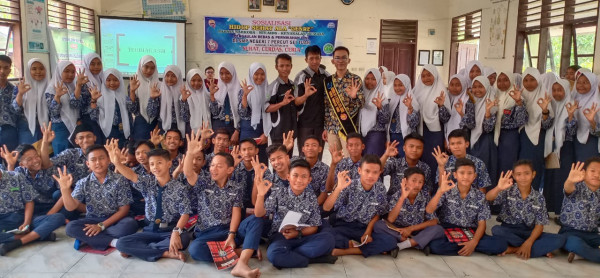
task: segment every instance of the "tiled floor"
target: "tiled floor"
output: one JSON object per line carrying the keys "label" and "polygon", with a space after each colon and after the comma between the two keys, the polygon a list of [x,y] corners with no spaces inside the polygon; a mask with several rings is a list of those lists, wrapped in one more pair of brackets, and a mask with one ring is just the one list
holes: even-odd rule
{"label": "tiled floor", "polygon": [[[254,259],[250,261],[251,267],[259,267],[263,277],[281,277],[332,278],[351,277],[355,278],[418,277],[483,277],[487,278],[504,277],[533,277],[537,278],[564,277],[600,277],[600,265],[577,259],[572,265],[567,262],[566,253],[556,252],[556,258],[538,258],[524,261],[513,256],[502,257],[488,256],[476,253],[469,257],[452,257],[431,255],[427,258],[422,252],[415,250],[403,250],[395,260],[389,256],[380,255],[366,259],[361,256],[352,256],[340,257],[335,265],[325,264],[312,265],[307,268],[277,270],[267,260],[261,261]],[[189,258],[186,263],[174,260],[164,259],[151,263],[134,258],[124,259],[116,251],[106,256],[78,252],[72,248],[74,240],[65,236],[64,227],[57,231],[58,238],[56,242],[41,242],[32,244],[11,252],[6,257],[0,257],[0,277],[9,277],[56,278],[60,277],[109,278],[131,278],[135,277],[152,278],[165,277],[169,278],[184,277],[230,277],[229,270],[217,271],[213,264],[196,262]],[[552,221],[544,231],[556,233],[559,227]],[[331,158],[326,148],[323,158],[324,162],[329,163]],[[498,223],[494,220],[488,220],[488,235],[492,226]],[[389,185],[389,179],[384,182]],[[262,246],[264,255],[266,251]]]}
{"label": "tiled floor", "polygon": [[[566,254],[558,252],[556,258],[539,258],[523,261],[514,256],[500,257],[475,254],[469,257],[452,257],[431,255],[427,258],[422,252],[415,250],[406,250],[400,252],[396,259],[382,255],[371,257],[367,259],[360,256],[352,256],[340,257],[335,265],[323,264],[312,265],[307,268],[277,270],[267,260],[261,261],[254,259],[250,262],[252,267],[259,267],[263,277],[309,277],[313,278],[338,277],[483,277],[489,278],[503,277],[599,277],[600,265],[581,260],[568,264]],[[37,278],[52,277],[83,277],[87,278],[104,277],[141,277],[145,278],[164,277],[230,277],[228,270],[217,271],[213,264],[196,262],[190,258],[186,263],[174,260],[164,259],[151,263],[134,258],[124,259],[116,251],[106,256],[78,252],[72,248],[73,239],[66,237],[63,227],[57,231],[58,240],[52,243],[44,242],[35,243],[12,252],[4,257],[0,257],[0,277],[33,277]],[[548,230],[556,230],[557,226],[551,225]],[[491,226],[495,221],[489,221]]]}

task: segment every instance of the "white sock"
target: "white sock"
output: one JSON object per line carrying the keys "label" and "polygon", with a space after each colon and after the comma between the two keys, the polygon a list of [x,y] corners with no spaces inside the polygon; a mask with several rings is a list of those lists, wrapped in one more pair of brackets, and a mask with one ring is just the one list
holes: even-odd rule
{"label": "white sock", "polygon": [[411,245],[410,239],[409,241],[408,239],[406,240],[401,242],[396,245],[399,247],[400,251],[401,250],[413,247]]}
{"label": "white sock", "polygon": [[114,239],[110,242],[110,246],[113,247],[117,248],[116,247],[116,246],[118,239]]}

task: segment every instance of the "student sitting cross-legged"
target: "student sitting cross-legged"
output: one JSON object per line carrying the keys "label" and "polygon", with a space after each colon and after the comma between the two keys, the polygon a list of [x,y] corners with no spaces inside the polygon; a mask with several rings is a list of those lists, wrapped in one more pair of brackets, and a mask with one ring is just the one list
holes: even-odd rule
{"label": "student sitting cross-legged", "polygon": [[177,180],[170,177],[169,170],[172,165],[168,150],[155,149],[148,152],[148,158],[152,175],[139,175],[121,163],[121,156],[114,140],[111,145],[110,158],[117,170],[132,182],[132,186],[141,192],[145,201],[145,217],[147,225],[143,228],[143,232],[130,235],[120,238],[117,242],[117,249],[125,256],[131,255],[147,261],[155,261],[161,258],[173,258],[185,261],[185,255],[180,251],[186,249],[191,239],[191,235],[183,230],[191,212],[190,201],[188,197],[189,188]]}
{"label": "student sitting cross-legged", "polygon": [[576,255],[593,262],[600,263],[600,234],[598,234],[598,230],[600,215],[600,157],[592,157],[585,161],[585,163],[579,162],[573,165],[567,179],[564,184],[564,196],[562,210],[560,216],[560,221],[563,225],[558,233],[566,236],[566,242],[564,248],[570,252],[568,259],[571,263]]}
{"label": "student sitting cross-legged", "polygon": [[[275,267],[282,268],[307,267],[309,263],[326,262],[334,263],[337,258],[329,256],[334,247],[334,237],[329,233],[317,231],[321,223],[321,215],[316,196],[308,186],[311,180],[310,164],[301,158],[292,163],[290,172],[289,181],[290,186],[286,188],[282,187],[275,191],[265,201],[265,196],[272,186],[271,182],[261,179],[262,175],[258,175],[255,184],[258,192],[255,207],[255,217],[262,217],[268,214],[273,214],[273,221],[269,231],[270,242],[267,252],[268,259]],[[299,212],[301,216],[297,223],[280,227],[288,213]]]}
{"label": "student sitting cross-legged", "polygon": [[[198,204],[198,220],[195,233],[195,239],[190,243],[189,250],[191,257],[195,260],[212,262],[213,258],[206,242],[215,241],[225,241],[225,246],[231,246],[241,258],[231,272],[233,276],[256,277],[260,275],[259,269],[250,269],[248,262],[254,252],[258,249],[263,225],[263,219],[252,216],[247,217],[242,221],[242,187],[230,178],[235,168],[234,158],[229,154],[220,152],[215,155],[211,161],[210,168],[210,176],[199,175],[195,172],[191,161],[196,153],[202,150],[202,143],[212,135],[212,129],[203,129],[197,134],[192,134],[188,141],[188,147],[183,172],[187,179],[189,184],[193,186],[193,194],[197,196]],[[235,250],[240,244],[241,248]]]}
{"label": "student sitting cross-legged", "polygon": [[67,171],[65,166],[62,170],[58,167],[58,176],[53,176],[59,184],[65,207],[69,212],[84,206],[87,212],[85,218],[69,222],[66,227],[66,235],[75,238],[74,248],[78,251],[83,242],[97,250],[104,250],[109,247],[116,247],[116,242],[118,238],[135,233],[138,227],[136,222],[132,217],[127,217],[132,199],[131,187],[129,181],[121,175],[108,170],[109,162],[108,152],[103,146],[93,145],[87,149],[87,159],[86,164],[93,173],[76,182],[75,189],[72,191],[73,176]]}
{"label": "student sitting cross-legged", "polygon": [[485,195],[481,191],[477,190],[474,184],[477,175],[475,171],[475,165],[470,159],[460,158],[455,161],[455,172],[456,184],[450,180],[450,173],[444,171],[440,176],[439,189],[427,206],[426,213],[432,213],[438,209],[438,215],[442,226],[447,229],[446,233],[453,235],[449,229],[457,228],[464,232],[466,241],[460,243],[456,242],[452,242],[446,237],[434,240],[430,244],[431,253],[443,255],[453,255],[470,256],[474,251],[493,255],[503,253],[507,248],[507,244],[504,239],[493,236],[489,236],[485,235],[486,225],[486,220],[490,218],[490,209],[485,199]]}
{"label": "student sitting cross-legged", "polygon": [[[65,219],[64,215],[57,213],[49,215],[34,215],[34,201],[38,196],[38,194],[29,182],[25,180],[24,176],[16,172],[10,172],[2,170],[0,176],[0,256],[4,256],[8,252],[36,240],[42,240],[55,241],[56,235],[52,232],[64,224]],[[6,233],[6,231],[17,229],[23,232],[19,234]]]}
{"label": "student sitting cross-legged", "polygon": [[501,205],[501,210],[497,220],[503,224],[492,227],[492,234],[507,240],[509,247],[503,254],[515,254],[524,259],[544,256],[553,257],[551,252],[562,247],[566,239],[562,235],[543,233],[544,226],[549,222],[544,198],[541,193],[530,187],[536,174],[532,162],[528,160],[520,160],[514,163],[513,171],[509,171],[505,174],[501,173],[498,186],[486,193],[486,199],[496,205]]}
{"label": "student sitting cross-legged", "polygon": [[425,178],[425,173],[420,169],[416,167],[412,167],[404,171],[404,177],[401,183],[401,189],[392,195],[389,200],[389,212],[387,219],[378,221],[375,225],[374,229],[376,232],[389,234],[396,238],[399,250],[415,247],[423,250],[432,240],[444,237],[444,230],[438,223],[435,213],[427,213],[425,209],[428,203],[431,198],[428,192],[424,190]]}
{"label": "student sitting cross-legged", "polygon": [[[336,218],[326,230],[335,236],[335,248],[331,254],[335,256],[342,255],[361,254],[365,257],[393,250],[392,255],[397,257],[396,239],[390,235],[374,231],[374,225],[387,210],[386,188],[379,180],[382,169],[380,159],[374,155],[366,155],[361,161],[358,170],[359,178],[351,180],[347,171],[343,171],[338,174],[337,186],[322,206],[325,211],[335,210],[337,214]],[[359,241],[358,244],[352,241]]]}

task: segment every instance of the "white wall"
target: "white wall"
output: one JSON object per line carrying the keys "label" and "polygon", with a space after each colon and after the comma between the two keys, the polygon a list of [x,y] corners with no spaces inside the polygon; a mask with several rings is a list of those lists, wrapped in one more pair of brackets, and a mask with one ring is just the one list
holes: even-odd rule
{"label": "white wall", "polygon": [[[270,69],[269,80],[274,80],[276,74],[274,67],[274,56],[216,55],[208,55],[204,53],[204,16],[223,16],[281,18],[339,19],[337,39],[350,49],[352,62],[349,67],[352,72],[362,75],[367,69],[378,65],[378,55],[366,55],[366,38],[379,38],[380,19],[399,19],[418,20],[419,33],[417,49],[431,50],[436,49],[444,49],[447,54],[449,47],[449,34],[447,0],[422,0],[418,1],[396,0],[367,0],[357,1],[349,6],[345,6],[338,0],[290,0],[290,13],[276,13],[273,7],[262,7],[262,12],[247,12],[247,1],[241,0],[225,0],[213,1],[187,0],[190,5],[190,15],[187,22],[192,23],[187,26],[187,68],[212,66],[216,66],[222,61],[232,61],[236,66],[239,76],[246,76],[249,66],[253,62],[262,62]],[[141,17],[141,0],[102,0],[101,15]],[[298,72],[306,66],[303,56],[298,56],[293,58],[294,67],[293,72]],[[440,68],[441,72],[447,76],[447,70],[448,58]],[[427,29],[436,29],[436,35],[431,37],[427,36]],[[323,63],[330,69],[334,68],[329,59],[324,59]]]}
{"label": "white wall", "polygon": [[[27,28],[25,4],[25,0],[21,0],[21,15],[22,21],[21,21],[23,56],[23,66],[25,67],[30,59],[35,58],[39,58],[47,64],[45,65],[50,65],[49,60],[49,53],[27,53]],[[67,2],[88,8],[93,9],[97,13],[99,12],[102,0],[62,0]]]}

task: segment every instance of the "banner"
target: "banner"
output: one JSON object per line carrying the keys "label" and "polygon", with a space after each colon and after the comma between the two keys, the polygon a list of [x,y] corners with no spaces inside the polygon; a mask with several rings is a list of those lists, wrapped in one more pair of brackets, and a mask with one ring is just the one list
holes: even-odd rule
{"label": "banner", "polygon": [[306,19],[242,18],[205,17],[205,53],[212,54],[270,55],[276,55],[282,53],[286,53],[290,55],[304,55],[304,51],[307,46],[314,45],[320,46],[322,50],[322,56],[331,56],[333,52],[338,22],[337,20],[316,20]]}
{"label": "banner", "polygon": [[68,60],[74,63],[77,68],[81,68],[83,65],[83,56],[89,53],[96,52],[95,34],[91,33],[70,30],[57,28],[49,27],[50,35],[50,65],[53,72],[59,60]]}
{"label": "banner", "polygon": [[189,10],[187,0],[142,0],[142,10],[144,17],[149,18],[165,19],[178,20],[186,20],[186,17],[189,17]]}
{"label": "banner", "polygon": [[45,0],[26,0],[25,4],[26,14],[27,38],[27,42],[28,52],[39,52],[48,53],[47,27],[46,5]]}

